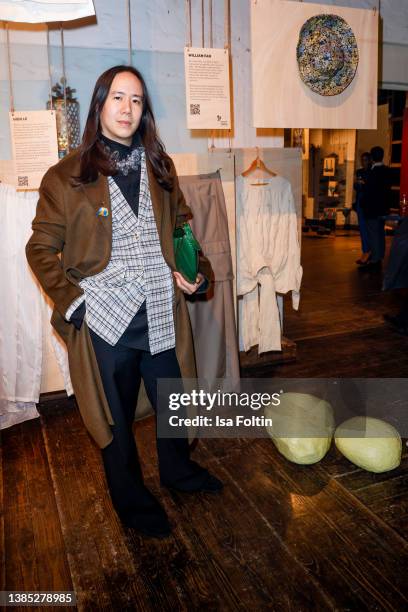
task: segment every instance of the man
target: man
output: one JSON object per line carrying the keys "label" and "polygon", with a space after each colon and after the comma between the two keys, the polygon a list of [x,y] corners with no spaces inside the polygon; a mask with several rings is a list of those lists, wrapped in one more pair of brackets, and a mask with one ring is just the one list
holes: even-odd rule
{"label": "man", "polygon": [[[43,178],[32,235],[26,249],[28,260],[40,283],[55,305],[51,322],[67,345],[71,378],[79,409],[87,429],[101,449],[107,482],[114,507],[123,524],[151,537],[161,538],[170,535],[171,526],[161,505],[144,483],[132,429],[141,378],[153,409],[158,410],[158,379],[173,379],[178,390],[180,377],[193,378],[195,373],[190,324],[184,294],[202,290],[211,273],[209,262],[202,257],[196,283],[188,283],[176,269],[172,235],[175,227],[190,214],[179,186],[174,167],[158,136],[146,84],[140,72],[129,66],[116,66],[104,72],[96,83],[80,148],[51,168]],[[191,459],[188,441],[185,437],[176,439],[157,438],[157,446],[161,485],[180,491],[218,493],[223,483]]]}
{"label": "man", "polygon": [[364,152],[361,156],[361,168],[357,169],[356,174],[356,180],[354,186],[356,193],[356,198],[355,209],[358,217],[358,221],[361,240],[362,252],[360,256],[356,261],[357,265],[366,264],[370,258],[370,250],[366,225],[366,221],[364,215],[361,203],[362,203],[364,191],[366,187],[367,178],[370,172],[372,163],[370,152]]}
{"label": "man", "polygon": [[[400,289],[408,289],[408,218],[404,218],[401,222],[396,230],[391,247],[390,255],[387,268],[384,275],[383,290]],[[408,294],[406,294],[405,299],[397,315],[385,314],[383,316],[385,321],[391,325],[393,329],[404,336],[408,336]]]}
{"label": "man", "polygon": [[383,147],[376,146],[371,149],[372,167],[367,175],[366,186],[363,192],[361,204],[365,218],[368,237],[369,249],[371,253],[369,260],[364,265],[378,265],[382,262],[385,252],[385,243],[384,216],[389,213],[390,203],[390,194],[391,180],[389,168],[383,163],[384,153]]}

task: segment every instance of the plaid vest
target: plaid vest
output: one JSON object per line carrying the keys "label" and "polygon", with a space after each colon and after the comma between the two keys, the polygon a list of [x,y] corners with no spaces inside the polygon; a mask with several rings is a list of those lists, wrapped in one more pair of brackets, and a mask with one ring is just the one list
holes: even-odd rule
{"label": "plaid vest", "polygon": [[87,324],[97,334],[112,346],[116,344],[145,300],[147,313],[149,346],[152,355],[175,347],[175,336],[173,312],[174,291],[172,273],[163,256],[151,201],[145,157],[143,152],[141,162],[141,172],[138,216],[136,216],[112,177],[108,177],[112,214],[112,248],[110,261],[105,269],[96,275],[85,278],[79,283],[85,294]]}

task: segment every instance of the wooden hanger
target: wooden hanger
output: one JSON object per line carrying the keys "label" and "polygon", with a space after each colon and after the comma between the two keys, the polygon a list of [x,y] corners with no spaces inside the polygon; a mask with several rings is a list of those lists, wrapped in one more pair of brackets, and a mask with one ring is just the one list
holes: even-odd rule
{"label": "wooden hanger", "polygon": [[263,161],[259,156],[259,150],[256,146],[256,158],[252,162],[248,169],[242,172],[241,176],[245,177],[252,173],[253,171],[258,170],[262,170],[266,174],[270,176],[277,176],[277,174],[268,168]]}

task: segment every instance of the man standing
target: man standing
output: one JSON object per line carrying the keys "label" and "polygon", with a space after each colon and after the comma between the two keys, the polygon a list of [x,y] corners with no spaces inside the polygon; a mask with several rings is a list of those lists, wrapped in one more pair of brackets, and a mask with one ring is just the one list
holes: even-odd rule
{"label": "man standing", "polygon": [[371,149],[372,166],[367,176],[366,187],[364,191],[361,204],[364,214],[368,236],[369,248],[371,254],[370,258],[365,265],[381,264],[385,253],[385,243],[384,216],[389,213],[390,203],[390,194],[391,180],[389,167],[383,164],[384,152],[383,147],[376,146]]}
{"label": "man standing", "polygon": [[[405,217],[400,223],[395,232],[391,247],[389,261],[384,275],[383,290],[404,289],[408,289],[408,217]],[[400,311],[397,315],[385,314],[383,316],[385,321],[391,325],[394,330],[403,335],[408,336],[408,294],[405,294],[404,299]]]}
{"label": "man standing", "polygon": [[369,152],[366,152],[361,155],[361,168],[357,169],[356,174],[356,180],[354,184],[354,188],[356,193],[356,212],[358,217],[358,221],[362,248],[362,254],[356,261],[357,265],[366,264],[370,258],[370,249],[365,219],[362,207],[363,196],[366,186],[367,178],[371,170],[371,156]]}

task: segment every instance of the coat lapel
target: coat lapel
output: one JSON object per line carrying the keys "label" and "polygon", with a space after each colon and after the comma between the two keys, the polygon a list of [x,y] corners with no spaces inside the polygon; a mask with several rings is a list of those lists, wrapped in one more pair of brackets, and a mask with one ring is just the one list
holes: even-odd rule
{"label": "coat lapel", "polygon": [[[92,183],[86,184],[81,186],[91,206],[93,207],[95,214],[99,216],[98,212],[102,207],[106,208],[108,212],[108,216],[101,216],[101,222],[110,236],[112,235],[112,211],[107,176],[99,175],[98,179]],[[163,237],[162,226],[164,198],[163,190],[158,183],[154,175],[150,160],[146,159],[146,162],[152,206],[159,236],[161,243]]]}
{"label": "coat lapel", "polygon": [[163,190],[158,183],[154,175],[152,166],[150,160],[149,161],[146,156],[146,165],[147,169],[150,193],[153,210],[159,236],[162,242],[162,229],[163,207]]}
{"label": "coat lapel", "polygon": [[[81,186],[90,204],[93,208],[96,216],[100,216],[102,225],[111,237],[112,233],[112,211],[110,199],[109,188],[107,177],[100,174],[97,180],[92,183],[84,184]],[[106,208],[109,213],[105,216],[99,212],[101,208]]]}

